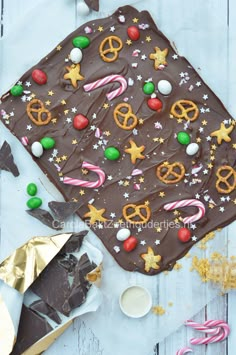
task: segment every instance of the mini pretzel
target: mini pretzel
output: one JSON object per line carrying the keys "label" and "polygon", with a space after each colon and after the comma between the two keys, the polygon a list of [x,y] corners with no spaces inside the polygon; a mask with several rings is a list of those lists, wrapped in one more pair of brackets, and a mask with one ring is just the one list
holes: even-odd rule
{"label": "mini pretzel", "polygon": [[[135,224],[145,223],[149,221],[151,214],[151,209],[147,206],[145,204],[139,205],[131,204],[129,204],[123,207],[123,215],[126,221],[130,223]],[[135,217],[139,217],[139,220],[136,220]],[[129,210],[133,210],[134,211],[130,213]],[[145,213],[142,213],[142,210],[145,210]]]}
{"label": "mini pretzel", "polygon": [[[218,178],[216,184],[216,188],[218,192],[223,194],[227,194],[233,191],[236,187],[236,171],[230,166],[224,165],[226,166],[222,166],[217,170],[216,175]],[[233,175],[233,180],[231,184],[229,181],[229,180]],[[222,172],[226,172],[227,174],[224,176],[222,176]],[[222,188],[222,183],[225,186],[223,187]]]}
{"label": "mini pretzel", "polygon": [[178,162],[172,164],[168,163],[163,163],[157,167],[157,171],[156,172],[157,176],[159,179],[160,180],[166,184],[174,184],[180,181],[181,181],[184,176],[185,172],[185,168],[184,165]]}
{"label": "mini pretzel", "polygon": [[176,118],[182,118],[187,120],[188,121],[194,121],[198,118],[199,114],[199,110],[197,106],[193,101],[187,100],[178,100],[172,105],[171,110],[171,114]]}
{"label": "mini pretzel", "polygon": [[[130,105],[127,103],[120,103],[115,107],[114,114],[114,119],[117,125],[121,128],[125,130],[131,130],[136,127],[136,126],[138,123],[138,119],[136,115],[134,114],[133,113],[131,105]],[[122,110],[123,108],[123,112]]]}
{"label": "mini pretzel", "polygon": [[29,118],[30,118],[32,122],[38,126],[46,125],[50,122],[52,117],[50,111],[46,109],[42,101],[38,99],[34,99],[30,101],[27,106],[27,111],[26,109]]}
{"label": "mini pretzel", "polygon": [[[113,62],[117,60],[119,53],[119,51],[123,48],[123,44],[121,39],[119,37],[115,36],[108,36],[110,37],[106,37],[101,43],[99,49],[100,55],[105,62]],[[113,47],[113,42],[116,43],[118,43],[118,47],[114,46]],[[107,55],[112,54],[111,58]]]}

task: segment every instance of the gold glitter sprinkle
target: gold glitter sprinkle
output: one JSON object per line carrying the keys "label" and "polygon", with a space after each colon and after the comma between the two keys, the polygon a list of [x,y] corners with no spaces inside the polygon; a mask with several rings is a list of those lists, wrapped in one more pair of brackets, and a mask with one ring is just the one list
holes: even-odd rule
{"label": "gold glitter sprinkle", "polygon": [[154,143],[155,142],[159,142],[159,138],[157,137],[155,138],[153,138]]}
{"label": "gold glitter sprinkle", "polygon": [[157,306],[153,306],[152,308],[152,312],[156,315],[161,316],[165,314],[166,312],[164,308],[162,306],[158,305]]}
{"label": "gold glitter sprinkle", "polygon": [[182,265],[180,263],[176,262],[173,268],[174,270],[179,271],[182,267]]}
{"label": "gold glitter sprinkle", "polygon": [[123,186],[129,186],[130,184],[131,183],[127,180],[125,181],[124,182]]}
{"label": "gold glitter sprinkle", "polygon": [[69,112],[69,110],[67,108],[65,111],[64,109],[64,113],[66,116]]}

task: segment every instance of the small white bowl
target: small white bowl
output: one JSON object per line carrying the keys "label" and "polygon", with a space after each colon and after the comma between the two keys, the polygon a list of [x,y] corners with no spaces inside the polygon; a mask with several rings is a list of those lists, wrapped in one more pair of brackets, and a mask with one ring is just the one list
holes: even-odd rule
{"label": "small white bowl", "polygon": [[139,318],[143,317],[148,314],[152,306],[152,297],[149,291],[145,288],[136,284],[125,289],[121,294],[119,298],[119,304],[122,311],[126,316],[133,318]]}

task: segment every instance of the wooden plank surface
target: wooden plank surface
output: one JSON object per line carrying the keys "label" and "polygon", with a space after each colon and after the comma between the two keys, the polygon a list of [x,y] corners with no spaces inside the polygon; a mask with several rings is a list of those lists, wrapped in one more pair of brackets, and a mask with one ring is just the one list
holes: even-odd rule
{"label": "wooden plank surface", "polygon": [[[186,55],[191,63],[197,68],[213,90],[219,95],[232,114],[236,114],[235,102],[236,82],[236,65],[234,59],[236,51],[236,23],[235,19],[236,5],[233,0],[198,0],[198,2],[191,0],[157,0],[156,5],[156,10],[159,28],[164,31],[167,36],[174,39],[180,53]],[[232,327],[232,334],[228,341],[206,347],[195,347],[194,354],[200,355],[234,355],[236,346],[236,329],[235,315],[236,309],[236,300],[235,293],[230,293],[229,296],[219,296],[196,315],[193,319],[202,323],[205,319],[228,319]],[[83,355],[105,355],[102,345],[83,320],[78,319],[45,354],[52,355],[72,355],[76,354]],[[28,0],[4,0],[4,11],[1,26],[4,34],[9,33],[16,22],[22,20],[28,21],[27,13],[35,3]],[[156,346],[152,354],[139,354],[143,355],[170,355],[175,354],[177,349],[188,344],[188,340],[197,334],[183,326]],[[71,9],[65,15],[65,22],[63,26],[68,26],[68,33],[72,27],[81,23],[81,19],[76,10],[76,0],[53,0],[50,5],[55,8],[55,14],[58,1],[71,2]],[[222,233],[221,243],[225,244],[228,242],[228,236],[233,234],[236,225],[227,228]],[[0,53],[0,79],[6,77],[7,74],[1,60],[2,53]],[[236,242],[230,239],[231,255],[236,255]],[[102,16],[106,15],[106,8],[102,7]],[[162,294],[168,295],[168,290],[161,289]],[[205,256],[209,256],[212,250],[207,250]],[[1,207],[6,205],[1,197]],[[3,0],[1,0],[0,10],[3,7]],[[33,26],[33,18],[28,27]],[[221,244],[216,247],[221,248]],[[131,281],[133,276],[129,276]],[[207,292],[211,292],[210,287]]]}

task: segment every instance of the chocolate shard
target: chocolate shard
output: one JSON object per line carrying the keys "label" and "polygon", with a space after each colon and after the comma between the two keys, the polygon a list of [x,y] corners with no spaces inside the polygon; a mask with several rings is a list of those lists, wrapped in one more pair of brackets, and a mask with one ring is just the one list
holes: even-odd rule
{"label": "chocolate shard", "polygon": [[91,9],[98,12],[99,10],[99,0],[84,0],[84,1],[90,9]]}
{"label": "chocolate shard", "polygon": [[20,319],[19,328],[17,336],[17,340],[12,352],[11,355],[20,355],[27,349],[47,334],[51,332],[53,329],[47,321],[41,316],[32,310],[23,305]]}
{"label": "chocolate shard", "polygon": [[71,216],[80,208],[81,204],[76,202],[62,202],[52,201],[48,203],[49,208],[51,209],[54,214],[56,219],[59,221],[64,221]]}
{"label": "chocolate shard", "polygon": [[75,267],[78,262],[78,260],[74,255],[70,254],[69,256],[65,255],[65,257],[60,260],[58,257],[58,261],[59,263],[69,274],[74,276],[75,268]]}
{"label": "chocolate shard", "polygon": [[95,263],[91,262],[87,254],[88,253],[86,253],[81,256],[81,257],[78,264],[78,269],[82,274],[85,279],[86,275],[95,269],[97,265]]}
{"label": "chocolate shard", "polygon": [[39,208],[38,209],[28,210],[26,210],[27,213],[33,217],[37,219],[42,223],[50,228],[55,230],[59,230],[63,229],[58,222],[59,221],[55,221],[51,214],[47,211]]}
{"label": "chocolate shard", "polygon": [[38,300],[34,302],[28,307],[32,310],[36,312],[38,312],[49,317],[51,319],[56,323],[59,324],[61,324],[61,319],[57,313],[52,307],[47,304],[42,300]]}
{"label": "chocolate shard", "polygon": [[78,233],[74,233],[60,251],[60,254],[66,253],[70,253],[77,252],[79,251],[83,242],[84,237],[89,233],[87,232],[89,231],[85,230]]}
{"label": "chocolate shard", "polygon": [[0,150],[0,169],[10,172],[16,177],[20,175],[19,171],[14,161],[14,158],[12,154],[10,145],[5,141],[4,142]]}
{"label": "chocolate shard", "polygon": [[60,312],[66,316],[69,316],[71,310],[70,307],[65,307],[65,301],[69,298],[70,292],[69,276],[67,270],[58,263],[58,257],[55,257],[48,265],[31,286],[31,290],[37,295],[46,303],[56,310]]}

